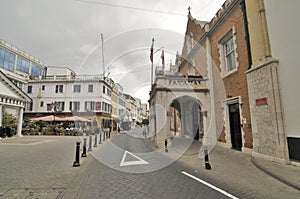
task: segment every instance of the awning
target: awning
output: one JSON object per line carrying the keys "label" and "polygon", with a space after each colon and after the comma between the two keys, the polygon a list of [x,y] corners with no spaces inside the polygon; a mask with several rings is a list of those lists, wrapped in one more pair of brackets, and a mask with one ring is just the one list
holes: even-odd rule
{"label": "awning", "polygon": [[45,121],[49,122],[54,121],[64,121],[63,118],[58,117],[53,115],[48,115],[50,116],[39,117],[35,118],[31,118],[30,121]]}

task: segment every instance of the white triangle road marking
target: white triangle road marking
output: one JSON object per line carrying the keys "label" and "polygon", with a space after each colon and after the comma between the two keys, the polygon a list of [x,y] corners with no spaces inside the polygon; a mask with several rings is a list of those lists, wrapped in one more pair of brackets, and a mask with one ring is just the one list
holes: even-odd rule
{"label": "white triangle road marking", "polygon": [[[139,157],[128,151],[125,151],[123,157],[121,161],[120,166],[124,166],[137,165],[149,164],[149,163]],[[136,161],[126,161],[125,163],[125,159],[127,154],[129,154],[139,160]]]}

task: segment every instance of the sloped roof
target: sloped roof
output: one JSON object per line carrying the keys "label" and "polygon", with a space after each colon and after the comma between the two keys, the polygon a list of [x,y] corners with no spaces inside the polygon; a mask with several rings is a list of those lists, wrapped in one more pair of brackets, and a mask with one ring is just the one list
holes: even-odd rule
{"label": "sloped roof", "polygon": [[32,101],[31,98],[18,87],[0,70],[0,96],[4,96],[26,102],[30,102]]}

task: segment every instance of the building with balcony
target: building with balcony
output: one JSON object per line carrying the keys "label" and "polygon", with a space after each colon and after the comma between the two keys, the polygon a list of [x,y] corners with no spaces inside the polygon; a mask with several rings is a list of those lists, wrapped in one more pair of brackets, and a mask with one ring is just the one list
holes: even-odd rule
{"label": "building with balcony", "polygon": [[[53,75],[48,75],[42,79],[29,80],[27,85],[25,87],[25,91],[32,101],[26,108],[25,113],[25,117],[28,118],[52,114],[59,116],[66,116],[77,115],[91,119],[96,118],[99,126],[108,127],[112,121],[112,88],[114,83],[111,79],[98,76],[84,76],[76,75],[74,71],[70,72],[68,68],[59,68],[59,75],[53,73]],[[68,71],[64,74],[61,74],[61,70]]]}

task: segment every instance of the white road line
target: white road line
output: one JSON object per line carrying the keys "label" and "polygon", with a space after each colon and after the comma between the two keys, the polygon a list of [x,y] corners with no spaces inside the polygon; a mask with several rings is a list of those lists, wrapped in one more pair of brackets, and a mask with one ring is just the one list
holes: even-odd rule
{"label": "white road line", "polygon": [[181,172],[181,173],[201,183],[217,191],[230,198],[234,199],[238,199],[237,197],[217,187],[213,185],[198,178],[184,171]]}
{"label": "white road line", "polygon": [[[124,166],[137,165],[149,164],[149,163],[139,157],[128,151],[125,151],[123,157],[121,161],[120,166]],[[125,158],[127,154],[129,154],[137,159],[139,160],[137,161],[126,161],[125,163]]]}

